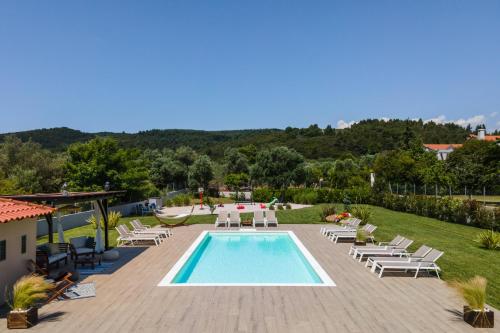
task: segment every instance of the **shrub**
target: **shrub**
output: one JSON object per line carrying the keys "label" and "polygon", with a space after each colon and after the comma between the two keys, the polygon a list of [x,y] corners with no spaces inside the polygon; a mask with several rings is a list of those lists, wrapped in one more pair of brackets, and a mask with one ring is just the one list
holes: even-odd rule
{"label": "shrub", "polygon": [[93,229],[97,229],[97,223],[100,223],[100,218],[98,222],[95,215],[91,215],[91,217],[90,218],[86,220],[86,222],[92,225]]}
{"label": "shrub", "polygon": [[24,276],[17,280],[13,287],[12,294],[12,301],[10,305],[13,310],[26,310],[35,305],[36,303],[45,299],[48,297],[47,292],[53,288],[52,284],[46,282],[44,278],[40,276]]}
{"label": "shrub", "polygon": [[176,206],[189,206],[191,203],[191,196],[188,194],[180,194],[172,198],[173,205]]}
{"label": "shrub", "polygon": [[492,230],[486,230],[482,232],[476,237],[476,242],[477,242],[483,247],[487,249],[500,249],[500,233],[495,232]]}
{"label": "shrub", "polygon": [[165,202],[165,205],[168,207],[172,207],[173,205],[173,201],[171,199],[167,199]]}
{"label": "shrub", "polygon": [[108,230],[112,230],[117,226],[119,221],[122,216],[120,212],[112,211],[110,211],[108,215]]}
{"label": "shrub", "polygon": [[285,207],[286,207],[287,210],[291,210],[292,209],[292,205],[290,203],[286,203]]}
{"label": "shrub", "polygon": [[275,210],[275,206],[273,205],[272,204],[269,208],[269,210]]}
{"label": "shrub", "polygon": [[368,236],[366,232],[366,231],[360,228],[358,228],[356,232],[356,241],[361,242],[366,242],[367,238],[368,240]]}
{"label": "shrub", "polygon": [[373,215],[373,212],[369,207],[365,206],[354,206],[351,210],[351,214],[355,217],[361,220],[362,220],[362,224],[370,223],[372,219]]}
{"label": "shrub", "polygon": [[463,281],[455,281],[450,284],[453,286],[462,297],[470,308],[475,310],[484,311],[485,307],[486,295],[486,290],[487,282],[486,278],[479,276],[475,276],[469,280]]}
{"label": "shrub", "polygon": [[278,210],[283,210],[284,208],[285,207],[281,204],[278,204],[277,207]]}
{"label": "shrub", "polygon": [[335,206],[331,205],[326,206],[322,207],[320,214],[320,220],[323,222],[327,222],[326,217],[331,215],[335,215],[336,213],[336,211]]}

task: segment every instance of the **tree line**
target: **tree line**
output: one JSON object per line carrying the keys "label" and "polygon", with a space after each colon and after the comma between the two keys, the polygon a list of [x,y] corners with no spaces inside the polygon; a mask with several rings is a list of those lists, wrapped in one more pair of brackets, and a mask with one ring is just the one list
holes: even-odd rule
{"label": "tree line", "polygon": [[[10,133],[25,142],[30,140],[53,152],[64,152],[72,143],[85,142],[99,136],[111,137],[117,140],[119,147],[123,148],[156,149],[162,150],[166,148],[175,150],[183,146],[187,146],[218,161],[222,159],[227,148],[237,148],[252,145],[260,150],[266,148],[284,146],[291,148],[303,155],[307,159],[319,159],[357,157],[368,154],[375,154],[387,150],[398,149],[413,137],[417,137],[426,143],[463,143],[473,131],[470,127],[466,128],[453,124],[439,124],[417,120],[403,120],[395,119],[386,121],[374,119],[367,119],[354,124],[350,128],[336,129],[329,125],[323,128],[313,124],[305,128],[288,127],[284,130],[278,129],[264,129],[221,131],[176,130],[151,130],[134,133],[87,133],[67,128],[42,129],[15,133]],[[7,135],[3,134],[0,138],[0,142],[5,140]]]}
{"label": "tree line", "polygon": [[253,144],[226,148],[221,158],[217,159],[185,145],[175,148],[151,149],[127,148],[120,145],[119,140],[112,137],[97,137],[85,142],[72,143],[63,153],[45,149],[38,143],[29,140],[25,142],[14,136],[7,136],[0,145],[0,194],[48,192],[59,192],[63,183],[67,183],[69,190],[88,191],[102,190],[107,181],[113,189],[127,190],[128,196],[125,200],[137,200],[169,190],[185,188],[196,189],[200,187],[217,190],[222,184],[233,189],[264,186],[275,189],[285,189],[289,187],[326,187],[335,189],[370,188],[370,173],[374,172],[376,176],[375,191],[393,191],[391,184],[425,185],[431,186],[468,188],[471,193],[486,186],[491,192],[500,193],[500,146],[493,142],[467,140],[463,147],[452,152],[446,161],[439,161],[434,153],[424,151],[420,137],[410,131],[400,147],[374,154],[348,155],[337,158],[309,159],[295,149],[284,146],[271,146],[267,148],[258,148]]}

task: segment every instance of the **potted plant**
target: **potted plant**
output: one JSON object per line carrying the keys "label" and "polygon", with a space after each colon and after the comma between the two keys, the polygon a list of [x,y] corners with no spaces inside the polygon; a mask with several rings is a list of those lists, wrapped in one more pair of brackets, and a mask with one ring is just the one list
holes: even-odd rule
{"label": "potted plant", "polygon": [[48,297],[47,292],[53,288],[53,285],[45,281],[43,277],[37,276],[24,276],[17,280],[13,287],[11,301],[10,305],[11,309],[7,317],[7,326],[9,329],[20,328],[28,328],[34,326],[38,321],[38,310],[36,306],[36,303],[47,298]]}
{"label": "potted plant", "polygon": [[357,229],[356,234],[356,238],[354,244],[360,246],[364,246],[366,245],[366,241],[368,237],[367,233],[362,229]]}
{"label": "potted plant", "polygon": [[494,312],[489,309],[485,306],[486,296],[486,290],[487,282],[486,278],[480,276],[476,276],[466,281],[456,281],[451,284],[455,288],[468,305],[464,305],[463,312],[463,320],[475,328],[494,328]]}

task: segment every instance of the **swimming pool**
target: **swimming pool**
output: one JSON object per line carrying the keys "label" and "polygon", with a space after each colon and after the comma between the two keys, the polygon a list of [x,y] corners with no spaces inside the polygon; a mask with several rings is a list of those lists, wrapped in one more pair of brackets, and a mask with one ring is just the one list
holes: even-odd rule
{"label": "swimming pool", "polygon": [[331,279],[292,231],[279,231],[275,232],[261,231],[244,232],[238,231],[203,231],[190,247],[162,280],[158,286],[199,286],[232,285],[265,286],[336,286]]}

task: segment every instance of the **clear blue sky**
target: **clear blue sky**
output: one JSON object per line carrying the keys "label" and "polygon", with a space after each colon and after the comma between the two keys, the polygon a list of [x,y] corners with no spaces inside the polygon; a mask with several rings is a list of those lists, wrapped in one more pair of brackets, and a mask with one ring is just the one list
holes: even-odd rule
{"label": "clear blue sky", "polygon": [[39,1],[1,0],[0,8],[0,132],[47,127],[66,126],[87,131],[135,131],[154,128],[230,129],[297,126],[302,127],[313,123],[338,125],[365,118],[415,118],[459,121],[486,122],[489,129],[500,128],[500,1],[478,0],[310,1],[165,1]]}

